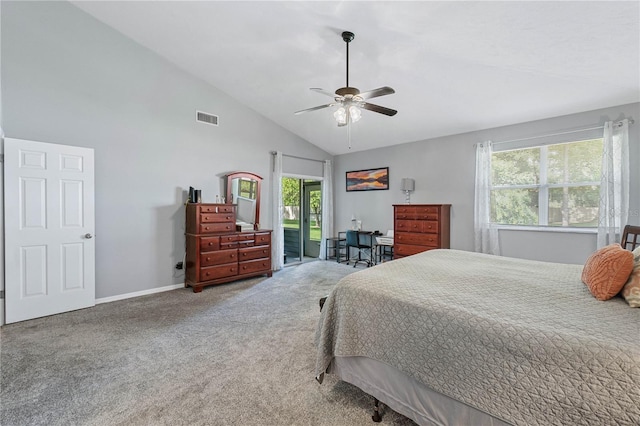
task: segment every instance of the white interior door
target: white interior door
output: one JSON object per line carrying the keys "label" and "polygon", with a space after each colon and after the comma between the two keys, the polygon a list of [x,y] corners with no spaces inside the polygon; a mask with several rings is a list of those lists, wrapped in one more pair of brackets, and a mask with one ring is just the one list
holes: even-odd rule
{"label": "white interior door", "polygon": [[95,241],[93,237],[95,224],[94,215],[94,149],[5,138],[4,186],[5,226],[5,304],[6,322],[10,323],[88,307],[95,305]]}

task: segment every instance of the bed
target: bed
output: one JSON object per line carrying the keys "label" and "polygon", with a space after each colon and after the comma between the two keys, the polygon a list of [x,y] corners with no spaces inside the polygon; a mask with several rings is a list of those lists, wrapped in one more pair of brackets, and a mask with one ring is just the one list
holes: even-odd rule
{"label": "bed", "polygon": [[632,309],[619,296],[604,302],[595,299],[581,280],[582,265],[571,265],[515,259],[454,250],[432,250],[351,274],[340,281],[325,301],[316,333],[317,359],[315,376],[321,382],[325,374],[334,374],[420,424],[495,425],[580,425],[640,425],[640,309]]}

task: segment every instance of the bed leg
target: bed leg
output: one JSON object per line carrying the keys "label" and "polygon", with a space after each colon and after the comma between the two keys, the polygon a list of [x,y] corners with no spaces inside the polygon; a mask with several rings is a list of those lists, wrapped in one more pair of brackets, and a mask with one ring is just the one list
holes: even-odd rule
{"label": "bed leg", "polygon": [[323,306],[325,303],[328,296],[323,296],[325,297],[320,298],[319,303],[320,311],[322,311]]}
{"label": "bed leg", "polygon": [[372,417],[373,422],[381,422],[382,419],[379,410],[379,403],[378,399],[374,398],[374,414]]}

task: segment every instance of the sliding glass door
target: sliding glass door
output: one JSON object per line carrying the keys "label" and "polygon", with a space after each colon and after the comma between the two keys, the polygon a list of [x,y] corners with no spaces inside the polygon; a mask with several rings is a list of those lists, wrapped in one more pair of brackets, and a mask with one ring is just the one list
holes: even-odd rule
{"label": "sliding glass door", "polygon": [[315,258],[319,257],[321,234],[321,205],[321,186],[319,181],[305,181],[303,184],[303,196],[304,202],[303,215],[304,219],[303,246],[303,250],[304,256]]}
{"label": "sliding glass door", "polygon": [[282,182],[284,211],[283,220],[284,237],[285,265],[319,258],[319,253],[322,215],[321,208],[321,181],[296,177],[283,177]]}
{"label": "sliding glass door", "polygon": [[301,202],[301,180],[296,178],[288,177],[282,177],[282,187],[284,211],[283,217],[284,239],[284,264],[288,264],[301,262],[301,252],[300,248],[301,234],[300,218]]}

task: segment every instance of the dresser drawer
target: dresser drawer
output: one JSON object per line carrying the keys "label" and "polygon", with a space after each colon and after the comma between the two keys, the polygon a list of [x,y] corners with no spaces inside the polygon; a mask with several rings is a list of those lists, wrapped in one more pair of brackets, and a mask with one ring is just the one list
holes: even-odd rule
{"label": "dresser drawer", "polygon": [[247,234],[237,234],[221,236],[220,239],[220,248],[223,249],[245,247],[250,247],[254,245],[253,237],[254,235],[252,232]]}
{"label": "dresser drawer", "polygon": [[439,220],[439,208],[436,206],[397,206],[395,210],[395,218],[398,219],[421,220]]}
{"label": "dresser drawer", "polygon": [[438,233],[439,229],[439,222],[436,220],[396,220],[395,225],[395,232],[403,232],[432,233]]}
{"label": "dresser drawer", "polygon": [[436,221],[440,218],[437,212],[431,213],[433,212],[419,212],[415,212],[407,213],[396,213],[395,217],[396,219],[417,220],[432,220]]}
{"label": "dresser drawer", "polygon": [[439,239],[437,234],[413,233],[402,232],[400,233],[396,233],[394,238],[396,243],[400,243],[433,247],[439,247]]}
{"label": "dresser drawer", "polygon": [[220,236],[220,243],[222,244],[226,244],[236,242],[240,242],[253,241],[254,239],[254,234],[252,233],[237,233],[235,234]]}
{"label": "dresser drawer", "polygon": [[394,232],[422,232],[423,227],[421,221],[413,220],[401,220],[399,219],[395,221]]}
{"label": "dresser drawer", "polygon": [[198,211],[200,213],[232,213],[234,210],[234,206],[232,205],[200,205]]}
{"label": "dresser drawer", "polygon": [[228,222],[233,223],[235,220],[233,213],[204,213],[200,215],[200,223],[211,223]]}
{"label": "dresser drawer", "polygon": [[261,259],[259,260],[253,260],[239,263],[239,274],[253,273],[254,272],[263,271],[267,272],[270,271],[271,265],[271,259]]}
{"label": "dresser drawer", "polygon": [[202,234],[212,233],[231,232],[235,231],[235,225],[232,221],[227,223],[210,223],[200,224],[199,229],[199,233]]}
{"label": "dresser drawer", "polygon": [[426,219],[430,219],[437,220],[439,213],[439,208],[435,206],[416,206],[416,218],[421,220]]}
{"label": "dresser drawer", "polygon": [[394,246],[394,256],[402,257],[403,256],[408,256],[429,250],[436,247],[429,247],[420,245],[400,244],[395,243]]}
{"label": "dresser drawer", "polygon": [[233,264],[228,264],[216,266],[206,267],[200,269],[200,274],[199,281],[207,281],[222,278],[238,275],[238,263],[231,263]]}
{"label": "dresser drawer", "polygon": [[396,216],[396,218],[398,214],[407,215],[414,215],[418,212],[416,206],[407,205],[405,206],[397,206],[395,210]]}
{"label": "dresser drawer", "polygon": [[271,233],[256,233],[255,236],[255,244],[256,246],[261,245],[266,245],[270,244],[271,240]]}
{"label": "dresser drawer", "polygon": [[426,221],[422,221],[423,226],[422,227],[422,231],[420,232],[429,233],[438,233],[439,229],[439,222],[436,220],[424,220]]}
{"label": "dresser drawer", "polygon": [[220,243],[222,244],[226,244],[233,243],[238,241],[237,235],[235,234],[229,234],[231,235],[226,235],[220,236]]}
{"label": "dresser drawer", "polygon": [[232,249],[230,250],[221,250],[212,252],[204,253],[200,254],[200,266],[205,267],[222,264],[233,263],[238,261],[238,249]]}
{"label": "dresser drawer", "polygon": [[218,237],[201,237],[199,242],[200,250],[203,252],[218,250],[219,250],[220,244],[220,238]]}
{"label": "dresser drawer", "polygon": [[260,247],[243,248],[240,249],[238,256],[239,261],[251,260],[263,258],[270,258],[270,248],[264,246]]}

